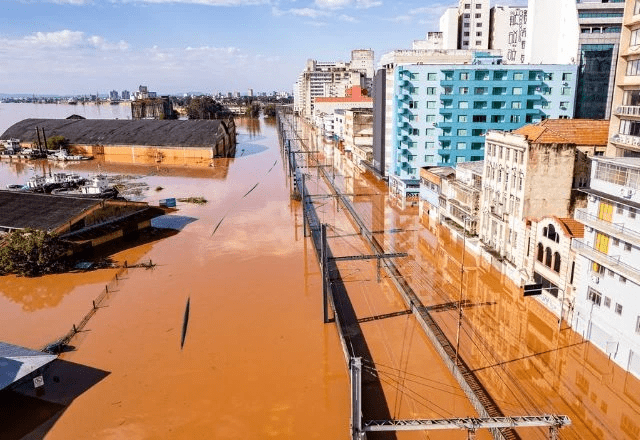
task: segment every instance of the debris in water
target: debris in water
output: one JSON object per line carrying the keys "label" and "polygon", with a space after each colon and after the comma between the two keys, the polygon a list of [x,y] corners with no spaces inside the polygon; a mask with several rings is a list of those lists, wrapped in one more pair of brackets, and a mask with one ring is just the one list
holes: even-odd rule
{"label": "debris in water", "polygon": [[208,203],[208,201],[203,197],[189,197],[187,198],[179,198],[178,200],[179,202],[190,203],[201,205]]}
{"label": "debris in water", "polygon": [[158,186],[155,188],[155,192],[156,191],[158,192],[163,190],[164,188],[162,186]]}
{"label": "debris in water", "polygon": [[188,323],[189,318],[190,306],[190,296],[187,301],[183,320],[182,332],[181,341],[181,351],[183,347],[185,342],[185,341]]}

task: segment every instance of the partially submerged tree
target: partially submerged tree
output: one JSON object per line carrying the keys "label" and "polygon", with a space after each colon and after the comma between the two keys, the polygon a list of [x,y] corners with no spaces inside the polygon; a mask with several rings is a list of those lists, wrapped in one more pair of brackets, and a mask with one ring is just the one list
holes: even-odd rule
{"label": "partially submerged tree", "polygon": [[187,107],[187,115],[188,119],[219,119],[231,116],[230,110],[209,96],[202,96],[200,97],[195,97],[190,100]]}
{"label": "partially submerged tree", "polygon": [[272,118],[276,116],[276,105],[274,104],[267,104],[264,108],[263,110],[265,117]]}
{"label": "partially submerged tree", "polygon": [[52,233],[28,228],[11,232],[0,239],[0,274],[16,274],[26,276],[35,276],[59,271],[65,268],[66,257],[69,246],[56,235]]}
{"label": "partially submerged tree", "polygon": [[54,149],[66,148],[68,145],[68,140],[63,136],[57,135],[51,137],[47,139],[47,149],[56,150]]}

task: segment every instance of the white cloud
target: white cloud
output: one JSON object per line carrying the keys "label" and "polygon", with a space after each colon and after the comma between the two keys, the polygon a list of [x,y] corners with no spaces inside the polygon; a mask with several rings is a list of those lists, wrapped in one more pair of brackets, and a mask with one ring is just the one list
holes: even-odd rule
{"label": "white cloud", "polygon": [[66,48],[82,44],[84,40],[84,33],[79,31],[61,30],[63,31],[51,32],[37,32],[31,35],[27,36],[20,40],[1,40],[9,44],[13,43],[20,45],[27,45],[37,47],[62,48]]}
{"label": "white cloud", "polygon": [[353,23],[357,23],[360,21],[355,18],[355,17],[344,14],[341,15],[337,18],[342,21]]}
{"label": "white cloud", "polygon": [[79,6],[89,4],[93,2],[90,0],[47,0],[52,3],[63,4],[75,5]]}
{"label": "white cloud", "polygon": [[292,8],[287,10],[283,10],[273,6],[272,11],[272,15],[276,16],[291,15],[302,17],[310,18],[314,19],[322,17],[327,17],[331,15],[330,12],[313,8]]}
{"label": "white cloud", "polygon": [[365,9],[373,7],[382,5],[382,1],[378,0],[315,0],[315,5],[320,8],[327,9],[333,9],[331,10],[341,9],[349,7],[355,7],[361,9]]}
{"label": "white cloud", "polygon": [[270,4],[271,0],[112,0],[113,2],[130,3],[162,4],[191,4],[209,6],[234,6],[257,5]]}

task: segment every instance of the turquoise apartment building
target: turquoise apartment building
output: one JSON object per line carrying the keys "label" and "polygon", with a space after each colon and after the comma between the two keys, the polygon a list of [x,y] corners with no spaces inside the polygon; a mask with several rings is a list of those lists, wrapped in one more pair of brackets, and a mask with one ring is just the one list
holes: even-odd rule
{"label": "turquoise apartment building", "polygon": [[453,166],[460,162],[484,160],[484,134],[489,130],[511,131],[529,123],[536,123],[549,118],[573,118],[574,112],[577,72],[577,65],[530,65],[502,64],[502,58],[476,52],[472,64],[421,64],[399,65],[394,68],[395,81],[394,100],[391,129],[394,133],[393,138],[389,182],[390,192],[407,198],[418,197],[420,167],[428,166]]}

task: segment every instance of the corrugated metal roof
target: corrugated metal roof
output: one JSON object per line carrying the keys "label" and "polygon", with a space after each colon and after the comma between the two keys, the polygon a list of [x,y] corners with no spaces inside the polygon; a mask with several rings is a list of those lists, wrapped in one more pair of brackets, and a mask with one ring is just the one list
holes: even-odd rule
{"label": "corrugated metal roof", "polygon": [[57,356],[2,342],[0,342],[0,390],[8,386],[56,359]]}
{"label": "corrugated metal roof", "polygon": [[59,119],[26,119],[13,125],[0,136],[0,140],[5,140],[13,138],[26,142],[33,142],[37,141],[36,127],[43,128],[48,138],[58,135],[67,138],[71,144],[92,145],[135,145],[168,146],[209,147],[217,144],[219,137],[218,133],[221,127],[226,130],[226,122],[219,120],[101,120],[83,119],[79,120]]}
{"label": "corrugated metal roof", "polygon": [[103,202],[98,199],[79,198],[24,192],[0,190],[0,227],[5,227],[16,229],[31,228],[48,231],[53,231],[81,213]]}

